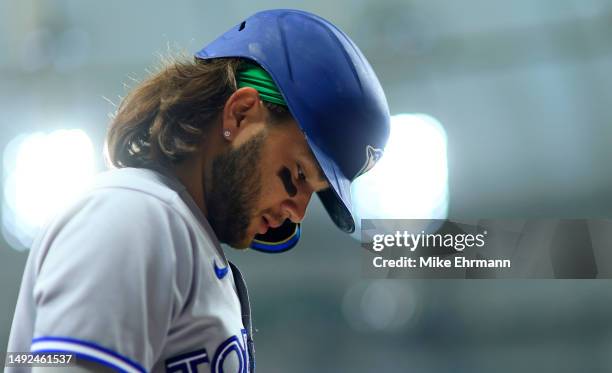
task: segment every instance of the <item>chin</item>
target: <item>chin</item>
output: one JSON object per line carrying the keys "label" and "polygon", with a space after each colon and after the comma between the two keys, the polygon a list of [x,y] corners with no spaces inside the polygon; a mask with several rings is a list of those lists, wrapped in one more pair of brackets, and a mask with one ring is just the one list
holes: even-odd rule
{"label": "chin", "polygon": [[230,246],[233,247],[234,249],[241,250],[245,250],[249,248],[252,241],[247,241],[249,242],[241,242]]}
{"label": "chin", "polygon": [[225,243],[235,249],[242,250],[248,249],[255,238],[258,235],[257,228],[254,223],[251,223],[248,228],[244,232],[244,233],[239,235],[235,235],[232,237],[228,237],[230,242]]}
{"label": "chin", "polygon": [[229,245],[235,249],[242,250],[249,249],[250,245],[254,239],[255,235],[253,234],[246,234],[242,240],[234,242],[230,244]]}

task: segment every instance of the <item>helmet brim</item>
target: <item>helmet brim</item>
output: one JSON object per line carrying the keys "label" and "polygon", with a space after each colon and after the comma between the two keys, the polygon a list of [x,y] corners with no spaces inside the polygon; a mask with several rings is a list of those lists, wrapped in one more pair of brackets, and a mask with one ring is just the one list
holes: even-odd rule
{"label": "helmet brim", "polygon": [[352,215],[351,190],[351,182],[344,174],[338,165],[318,147],[314,141],[307,137],[307,141],[330,186],[328,189],[318,192],[319,197],[329,216],[340,229],[347,233],[353,233],[355,229],[355,223]]}

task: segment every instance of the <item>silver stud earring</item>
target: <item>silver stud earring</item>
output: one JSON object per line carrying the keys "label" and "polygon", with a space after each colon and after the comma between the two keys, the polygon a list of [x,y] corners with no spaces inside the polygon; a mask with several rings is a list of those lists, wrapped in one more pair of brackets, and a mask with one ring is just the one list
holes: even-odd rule
{"label": "silver stud earring", "polygon": [[229,138],[231,134],[232,133],[228,130],[225,130],[223,134],[225,138]]}

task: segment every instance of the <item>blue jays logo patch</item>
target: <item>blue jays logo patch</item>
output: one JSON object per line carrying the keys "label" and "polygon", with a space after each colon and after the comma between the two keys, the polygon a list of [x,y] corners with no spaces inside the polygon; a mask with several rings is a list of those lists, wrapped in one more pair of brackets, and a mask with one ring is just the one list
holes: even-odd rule
{"label": "blue jays logo patch", "polygon": [[370,170],[381,158],[384,153],[382,149],[375,148],[369,144],[366,148],[366,159],[363,166],[361,168],[357,173],[355,177],[356,178],[360,176]]}

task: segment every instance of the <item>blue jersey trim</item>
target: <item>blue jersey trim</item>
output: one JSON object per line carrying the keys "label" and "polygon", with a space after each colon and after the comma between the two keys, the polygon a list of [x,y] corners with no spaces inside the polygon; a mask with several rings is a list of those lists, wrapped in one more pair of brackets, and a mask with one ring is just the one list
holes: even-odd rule
{"label": "blue jersey trim", "polygon": [[[100,364],[114,369],[122,373],[126,373],[128,372],[109,362],[102,359],[98,358],[88,355],[80,353],[73,353],[75,354],[77,358],[90,361],[96,362]],[[145,372],[144,369],[143,372]]]}
{"label": "blue jersey trim", "polygon": [[[39,337],[32,339],[32,344],[39,342],[65,342],[77,345],[82,345],[112,356],[122,361],[137,370],[143,372],[147,372],[141,365],[122,355],[114,351],[96,344],[92,342],[80,340],[79,339],[64,337]],[[120,371],[125,371],[114,364],[86,354],[79,353],[69,350],[64,351],[73,353],[78,357],[84,358],[98,362],[111,367]],[[35,352],[44,352],[47,350],[36,350]]]}

